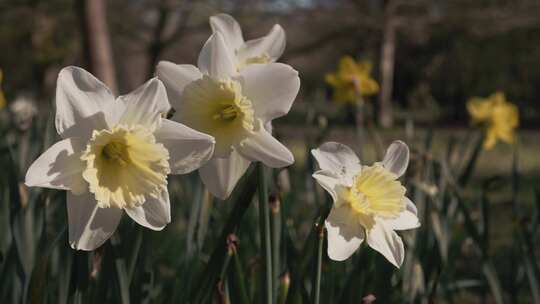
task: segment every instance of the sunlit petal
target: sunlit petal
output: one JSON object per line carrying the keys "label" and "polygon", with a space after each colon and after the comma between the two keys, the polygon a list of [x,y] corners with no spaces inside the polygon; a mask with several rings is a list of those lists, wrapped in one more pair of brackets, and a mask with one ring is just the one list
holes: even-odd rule
{"label": "sunlit petal", "polygon": [[343,261],[350,257],[358,248],[364,239],[365,237],[364,230],[358,221],[354,217],[354,212],[347,206],[337,208],[333,207],[325,223],[328,235],[328,247],[327,252],[330,259],[338,261]]}
{"label": "sunlit petal", "polygon": [[335,142],[326,142],[318,148],[311,151],[312,154],[317,161],[320,169],[332,172],[336,175],[344,178],[350,187],[353,177],[361,171],[361,166],[360,161],[355,153],[348,146]]}
{"label": "sunlit petal", "polygon": [[390,262],[395,266],[399,268],[402,264],[404,259],[405,252],[404,251],[404,246],[401,238],[383,221],[377,221],[373,227],[367,231],[367,242],[369,246],[380,253]]}
{"label": "sunlit petal", "polygon": [[215,196],[221,199],[226,199],[231,193],[239,180],[246,171],[251,162],[243,157],[238,152],[233,151],[228,158],[214,158],[201,167],[199,171],[200,176],[207,189]]}
{"label": "sunlit petal", "polygon": [[99,208],[92,194],[88,193],[80,195],[74,195],[68,191],[67,199],[69,242],[72,249],[89,251],[93,250],[100,246],[107,240],[108,240],[115,231],[121,219],[123,213],[122,209],[116,208]]}
{"label": "sunlit petal", "polygon": [[25,179],[25,185],[32,187],[43,187],[55,189],[71,190],[76,193],[82,193],[86,191],[87,184],[82,178],[82,172],[85,167],[84,163],[79,159],[84,148],[84,142],[76,138],[68,138],[56,143],[46,151],[36,160],[32,164],[27,171]]}
{"label": "sunlit petal", "polygon": [[227,14],[218,14],[211,17],[209,22],[213,32],[220,32],[223,36],[225,43],[231,46],[233,50],[238,50],[243,46],[244,42],[240,26],[236,20],[231,16]]}
{"label": "sunlit petal", "polygon": [[382,164],[386,169],[395,174],[399,177],[406,171],[409,161],[409,148],[404,142],[400,141],[394,141],[388,148],[386,152],[385,156],[382,162]]}
{"label": "sunlit petal", "polygon": [[83,139],[90,137],[93,129],[99,129],[106,128],[111,119],[106,111],[109,105],[115,102],[114,97],[106,86],[92,75],[83,69],[71,66],[63,69],[59,74],[57,82],[56,97],[56,127],[57,131],[63,138],[74,137],[79,137]]}
{"label": "sunlit petal", "polygon": [[148,198],[142,206],[133,207],[125,209],[126,213],[135,221],[142,226],[157,231],[163,230],[166,225],[171,222],[171,212],[170,207],[169,194],[167,190],[164,190],[158,198]]}

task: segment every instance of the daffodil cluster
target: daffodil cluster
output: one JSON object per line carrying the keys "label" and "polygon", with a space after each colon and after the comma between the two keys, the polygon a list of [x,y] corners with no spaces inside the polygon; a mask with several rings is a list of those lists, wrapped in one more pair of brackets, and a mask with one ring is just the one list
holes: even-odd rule
{"label": "daffodil cluster", "polygon": [[338,69],[335,73],[330,73],[326,75],[325,80],[333,88],[333,100],[336,102],[351,103],[357,103],[362,97],[377,94],[379,90],[379,85],[371,76],[372,64],[366,61],[357,63],[351,56],[345,56],[340,59]]}
{"label": "daffodil cluster", "polygon": [[507,101],[504,92],[497,92],[486,98],[476,97],[471,98],[467,103],[467,109],[473,122],[482,125],[485,131],[484,141],[483,145],[485,149],[490,149],[494,147],[498,140],[511,144],[515,142],[515,130],[519,124],[519,113],[517,107],[512,103]]}
{"label": "daffodil cluster", "polygon": [[[168,189],[168,175],[188,173],[197,170],[208,191],[218,198],[227,199],[251,162],[260,162],[271,168],[287,167],[294,162],[293,154],[272,135],[272,121],[288,113],[299,91],[300,83],[298,72],[288,65],[276,62],[285,49],[285,31],[276,24],[266,36],[245,42],[239,25],[230,15],[220,14],[210,18],[212,33],[200,52],[196,66],[163,61],[158,63],[155,77],[127,95],[115,97],[105,85],[84,69],[72,66],[64,68],[58,75],[56,94],[56,129],[61,139],[42,154],[29,168],[25,180],[25,185],[66,190],[70,245],[76,250],[93,250],[103,244],[115,231],[124,213],[137,223],[152,230],[161,230],[172,220]],[[410,156],[406,144],[398,141],[390,146],[383,161],[364,167],[350,148],[338,143],[327,143],[312,152],[321,169],[312,175],[334,200],[334,206],[325,222],[328,235],[328,255],[332,259],[341,261],[351,256],[364,240],[396,266],[402,265],[405,247],[395,230],[417,228],[419,224],[415,206],[406,196],[406,190],[398,179],[405,171]],[[370,64],[357,64],[350,56],[341,59],[339,72],[327,76],[327,81],[336,88],[336,100],[353,102],[360,96],[375,94],[379,86],[370,76]],[[164,118],[172,107],[175,111],[170,120]]]}
{"label": "daffodil cluster", "polygon": [[[285,33],[279,25],[274,26],[268,35],[262,38],[245,42],[238,24],[231,16],[222,14],[209,18],[213,33],[200,52],[197,66],[160,62],[157,68],[157,76],[129,94],[115,97],[105,85],[84,69],[76,67],[66,67],[59,73],[56,92],[56,130],[62,139],[43,153],[27,170],[25,185],[66,190],[70,245],[77,250],[92,250],[100,246],[115,232],[124,212],[141,226],[160,231],[172,220],[166,179],[169,174],[184,174],[199,169],[200,176],[210,192],[222,199],[227,198],[251,162],[260,161],[273,168],[288,166],[294,162],[291,152],[271,135],[271,121],[288,113],[299,90],[300,82],[297,71],[287,65],[275,62],[285,48]],[[171,120],[163,118],[172,105],[177,112]]]}
{"label": "daffodil cluster", "polygon": [[300,82],[297,71],[287,65],[280,63],[273,63],[282,55],[285,45],[285,35],[283,29],[277,25],[265,37],[245,42],[240,27],[230,15],[221,14],[210,18],[213,33],[204,46],[199,56],[197,66],[178,64],[165,61],[160,62],[157,67],[157,75],[164,83],[173,106],[178,112],[172,119],[187,126],[211,135],[216,139],[215,150],[210,161],[203,165],[199,171],[200,177],[209,191],[216,196],[223,199],[229,196],[239,179],[245,172],[252,161],[260,161],[269,167],[276,168],[288,166],[294,162],[293,154],[271,135],[271,121],[288,113],[299,90]]}

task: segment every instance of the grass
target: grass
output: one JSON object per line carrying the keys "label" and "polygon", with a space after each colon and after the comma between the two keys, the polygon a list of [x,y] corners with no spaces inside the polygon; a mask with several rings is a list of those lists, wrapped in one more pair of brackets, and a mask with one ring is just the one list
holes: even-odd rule
{"label": "grass", "polygon": [[[520,239],[516,237],[518,221],[534,222],[535,203],[534,192],[540,179],[540,142],[536,140],[540,132],[525,130],[519,133],[519,215],[513,214],[512,163],[514,148],[503,144],[490,151],[483,151],[475,164],[470,183],[458,194],[442,174],[439,161],[449,161],[451,172],[457,176],[462,173],[471,155],[473,134],[467,128],[436,128],[429,131],[421,128],[407,133],[403,127],[375,132],[366,131],[365,146],[358,146],[354,129],[346,126],[337,127],[329,131],[319,128],[278,123],[275,130],[295,155],[296,163],[286,170],[274,173],[268,184],[269,192],[280,198],[280,228],[271,228],[272,258],[274,277],[290,277],[290,285],[277,287],[274,280],[272,287],[281,303],[308,303],[316,297],[320,303],[358,303],[365,295],[374,294],[380,303],[415,303],[433,298],[442,303],[472,303],[493,300],[493,294],[501,293],[505,303],[531,302],[531,290]],[[113,242],[92,253],[75,253],[67,244],[65,228],[65,198],[61,191],[28,189],[20,185],[27,164],[52,140],[38,136],[50,122],[44,118],[23,137],[13,136],[0,158],[7,172],[0,180],[0,189],[5,203],[0,212],[1,284],[0,297],[8,303],[20,303],[22,298],[35,303],[49,302],[58,303],[95,303],[101,301],[129,303],[213,303],[254,301],[264,296],[264,266],[257,204],[253,203],[256,185],[253,175],[246,174],[228,201],[215,200],[204,194],[197,173],[171,177],[169,184],[172,206],[172,223],[162,232],[147,231],[125,217]],[[396,270],[378,254],[365,246],[346,262],[330,261],[326,255],[326,242],[318,242],[321,224],[330,205],[329,196],[310,178],[315,165],[308,151],[324,141],[340,141],[358,151],[362,148],[363,162],[368,164],[381,159],[381,153],[392,140],[405,140],[413,151],[409,173],[405,179],[409,195],[418,206],[422,224],[420,229],[401,233],[407,245],[406,260],[401,270]],[[239,238],[233,257],[227,257],[226,240],[231,232]],[[458,152],[447,158],[448,143],[453,141]],[[475,232],[490,245],[482,249],[484,240],[474,239]],[[493,265],[495,270],[484,271],[481,265]],[[483,186],[494,177],[498,177],[488,189]],[[536,245],[537,235],[532,229],[530,238]],[[430,194],[429,188],[436,185],[440,191]],[[27,144],[24,156],[20,151],[23,146]],[[482,201],[489,201],[487,210]]]}

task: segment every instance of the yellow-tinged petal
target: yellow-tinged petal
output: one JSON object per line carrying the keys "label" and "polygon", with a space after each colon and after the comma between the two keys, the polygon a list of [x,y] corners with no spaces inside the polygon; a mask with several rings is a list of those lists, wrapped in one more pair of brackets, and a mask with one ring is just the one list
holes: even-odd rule
{"label": "yellow-tinged petal", "polygon": [[369,61],[365,60],[358,63],[358,69],[363,72],[367,74],[370,74],[372,70],[372,63]]}
{"label": "yellow-tinged petal", "polygon": [[491,106],[491,102],[490,102],[483,98],[474,97],[470,99],[467,103],[467,109],[472,119],[476,122],[480,122],[488,119],[491,115],[492,110]]}

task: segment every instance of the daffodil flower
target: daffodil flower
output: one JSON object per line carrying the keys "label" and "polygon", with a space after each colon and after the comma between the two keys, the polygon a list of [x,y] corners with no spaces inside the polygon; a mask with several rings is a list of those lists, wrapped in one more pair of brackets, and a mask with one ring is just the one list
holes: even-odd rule
{"label": "daffodil flower", "polygon": [[210,17],[210,23],[213,33],[219,32],[222,34],[226,44],[229,48],[235,62],[238,71],[251,64],[261,64],[274,62],[283,54],[286,43],[286,37],[283,28],[277,24],[273,26],[269,33],[265,36],[260,38],[247,41],[244,40],[241,28],[237,21],[232,16],[225,14],[219,14],[214,16]]}
{"label": "daffodil flower", "polygon": [[79,250],[92,250],[103,244],[115,231],[124,212],[140,225],[155,230],[162,230],[171,219],[169,197],[167,189],[167,174],[185,174],[196,169],[211,156],[214,144],[213,138],[173,121],[162,119],[162,115],[170,109],[164,85],[155,77],[131,93],[115,99],[107,87],[84,69],[73,67],[66,67],[59,73],[56,94],[56,130],[63,139],[46,150],[28,169],[25,180],[26,185],[49,188],[67,190],[67,203],[69,234],[69,242],[72,248]]}
{"label": "daffodil flower", "polygon": [[297,72],[288,65],[277,63],[251,65],[237,72],[234,57],[220,32],[216,32],[211,36],[202,49],[198,61],[198,68],[191,65],[179,65],[163,61],[157,65],[157,75],[164,83],[171,102],[176,111],[173,119],[199,131],[215,136],[216,144],[214,157],[199,170],[202,180],[210,192],[221,199],[227,198],[252,161],[261,161],[267,166],[275,168],[288,166],[294,162],[293,155],[286,147],[273,137],[268,129],[271,121],[288,113],[299,90],[300,82]]}
{"label": "daffodil flower", "polygon": [[363,62],[357,63],[351,56],[345,56],[340,59],[339,64],[338,71],[326,75],[325,80],[333,89],[333,100],[337,102],[343,102],[356,103],[360,96],[370,96],[379,92],[379,85],[370,75],[372,68],[371,62]]}
{"label": "daffodil flower", "polygon": [[497,92],[486,98],[472,97],[467,103],[467,109],[474,123],[483,124],[486,133],[483,145],[485,149],[490,149],[494,147],[498,140],[511,144],[515,142],[515,130],[519,124],[519,113],[517,107],[512,103],[507,101],[503,92]]}
{"label": "daffodil flower", "polygon": [[401,267],[404,257],[404,246],[402,240],[394,230],[404,230],[416,228],[420,226],[415,205],[405,196],[406,190],[398,179],[406,170],[409,159],[409,150],[406,144],[400,141],[396,141],[390,145],[382,162],[375,163],[371,166],[362,166],[356,154],[347,146],[339,143],[329,142],[322,145],[317,149],[311,150],[321,169],[312,175],[317,181],[333,198],[334,204],[325,223],[328,234],[328,256],[333,260],[340,261],[347,260],[358,248],[365,239],[369,246],[380,253],[390,262],[397,267]]}

